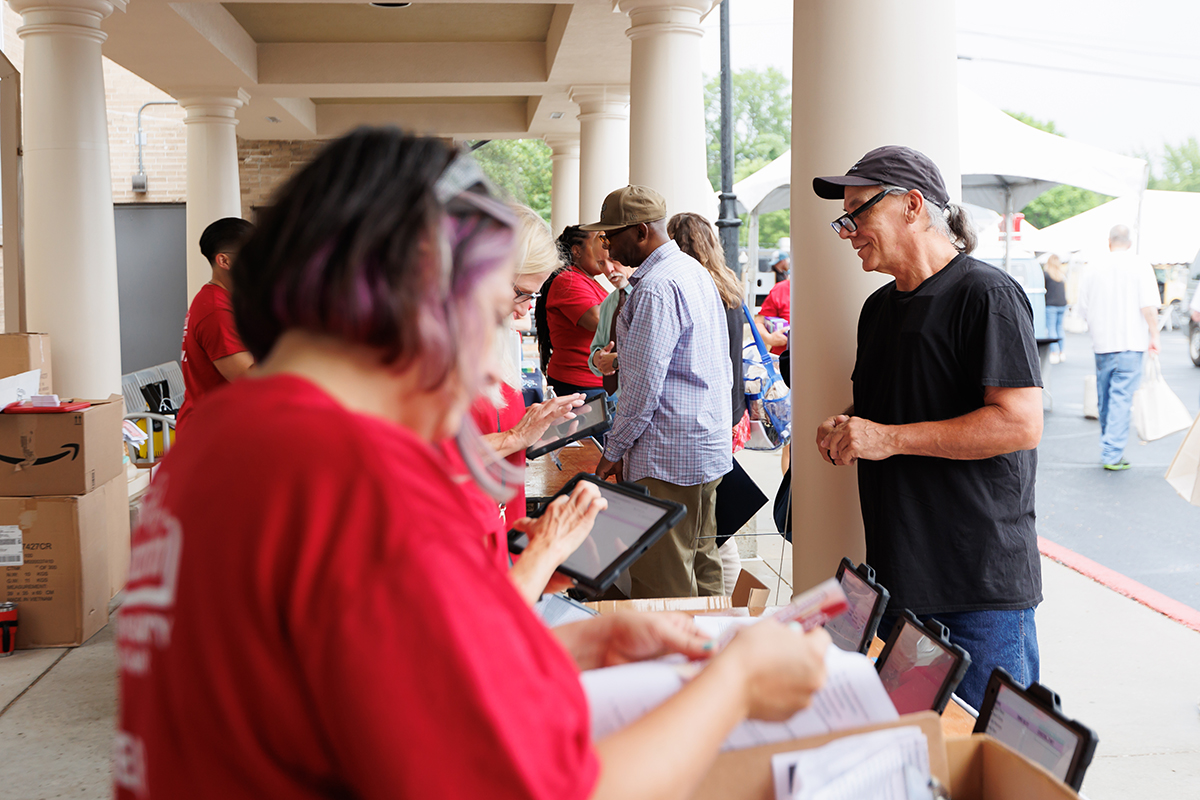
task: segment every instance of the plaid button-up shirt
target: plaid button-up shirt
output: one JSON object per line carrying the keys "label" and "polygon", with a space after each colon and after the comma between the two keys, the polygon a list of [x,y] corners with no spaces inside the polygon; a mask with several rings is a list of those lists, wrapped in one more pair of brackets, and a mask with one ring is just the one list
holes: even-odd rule
{"label": "plaid button-up shirt", "polygon": [[626,481],[649,477],[682,486],[693,486],[720,478],[732,469],[731,413],[730,402],[732,373],[725,311],[712,278],[698,261],[681,252],[673,240],[657,248],[630,277],[634,288],[618,317],[617,332],[621,395],[619,406],[606,442],[605,458],[612,462],[623,457]]}

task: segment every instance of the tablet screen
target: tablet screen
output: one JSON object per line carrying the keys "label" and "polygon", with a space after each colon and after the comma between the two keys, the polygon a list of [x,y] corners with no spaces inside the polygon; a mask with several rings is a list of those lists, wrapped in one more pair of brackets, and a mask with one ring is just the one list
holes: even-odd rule
{"label": "tablet screen", "polygon": [[607,419],[605,405],[607,401],[606,396],[601,395],[574,410],[575,418],[567,420],[550,427],[540,439],[528,448],[528,451],[539,452],[545,450],[554,449],[554,443],[571,437],[576,434],[604,424]]}
{"label": "tablet screen", "polygon": [[[607,508],[598,515],[589,537],[579,547],[562,565],[579,574],[594,577],[599,575],[623,553],[631,547],[658,522],[671,514],[670,510],[618,491],[614,487],[599,485],[600,493],[608,502]],[[523,549],[528,545],[528,538],[522,534],[513,541]]]}
{"label": "tablet screen", "polygon": [[1024,756],[1045,767],[1058,778],[1065,781],[1073,758],[1080,743],[1080,738],[1076,733],[1056,720],[1050,715],[1001,682],[985,732],[1016,750]]}
{"label": "tablet screen", "polygon": [[887,660],[880,671],[880,678],[897,711],[901,715],[935,708],[939,694],[949,675],[955,670],[957,656],[902,618],[897,624],[902,626],[898,639],[892,647]]}
{"label": "tablet screen", "polygon": [[847,611],[831,620],[825,627],[835,645],[844,650],[855,652],[859,651],[877,601],[879,594],[866,583],[857,572],[846,568],[842,573],[840,583],[848,599],[849,607]]}

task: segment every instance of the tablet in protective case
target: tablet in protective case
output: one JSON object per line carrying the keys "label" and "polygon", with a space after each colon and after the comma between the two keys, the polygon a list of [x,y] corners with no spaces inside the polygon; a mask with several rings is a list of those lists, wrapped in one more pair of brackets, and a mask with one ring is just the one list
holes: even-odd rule
{"label": "tablet in protective case", "polygon": [[[583,543],[557,570],[574,579],[585,596],[598,596],[611,587],[619,575],[685,516],[686,508],[680,504],[650,497],[640,485],[607,483],[589,473],[579,473],[569,481],[555,497],[569,494],[581,480],[596,484],[609,506],[597,516],[593,529]],[[509,551],[521,553],[529,543],[524,533],[510,529],[508,536]]]}
{"label": "tablet in protective case", "polygon": [[1099,737],[1090,728],[1062,714],[1060,696],[1037,682],[1032,683],[1027,689],[1023,688],[1002,668],[996,667],[990,676],[979,715],[973,732],[987,734],[1012,748],[1028,759],[1041,765],[1076,791],[1080,789],[1086,769],[1090,765]]}
{"label": "tablet in protective case", "polygon": [[836,573],[836,577],[847,597],[849,608],[845,613],[836,617],[826,624],[825,630],[830,634],[833,644],[846,651],[866,654],[874,638],[890,597],[888,590],[875,582],[875,571],[868,565],[862,562],[856,569],[848,558],[843,558]]}
{"label": "tablet in protective case", "polygon": [[882,682],[898,713],[904,714],[927,710],[933,710],[940,714],[964,676],[971,662],[970,655],[961,647],[950,643],[948,629],[935,619],[922,624],[912,612],[906,609],[896,624],[876,663],[876,667]]}
{"label": "tablet in protective case", "polygon": [[526,450],[526,458],[533,459],[542,456],[577,440],[591,436],[598,436],[611,428],[611,416],[606,395],[600,395],[574,410],[575,418],[567,420],[550,427],[543,436]]}

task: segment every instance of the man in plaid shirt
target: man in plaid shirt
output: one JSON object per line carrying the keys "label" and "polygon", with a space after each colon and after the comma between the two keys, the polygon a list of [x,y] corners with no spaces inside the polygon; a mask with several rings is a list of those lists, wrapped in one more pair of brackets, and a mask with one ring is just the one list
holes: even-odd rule
{"label": "man in plaid shirt", "polygon": [[633,598],[725,594],[716,543],[715,492],[723,476],[732,469],[731,416],[729,398],[732,387],[726,315],[714,282],[699,262],[682,252],[666,233],[666,204],[660,194],[645,186],[629,186],[609,194],[601,209],[601,221],[582,229],[600,231],[612,258],[636,269],[630,280],[633,288],[618,317],[616,346],[621,378],[621,401],[596,474],[634,481],[648,488],[652,496],[686,505],[687,516],[630,568]]}

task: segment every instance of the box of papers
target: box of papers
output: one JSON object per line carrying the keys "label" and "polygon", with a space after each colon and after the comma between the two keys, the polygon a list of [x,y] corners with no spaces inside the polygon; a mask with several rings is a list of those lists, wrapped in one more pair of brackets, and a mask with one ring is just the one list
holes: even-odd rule
{"label": "box of papers", "polygon": [[704,779],[695,796],[696,800],[774,800],[776,796],[771,765],[771,758],[777,754],[816,748],[838,739],[868,732],[908,726],[918,726],[928,741],[930,773],[946,786],[951,778],[939,716],[931,711],[903,716],[893,721],[801,739],[721,753]]}
{"label": "box of papers", "polygon": [[974,734],[968,737],[958,737],[948,740],[947,747],[951,794],[955,800],[1077,800],[1079,795],[1043,767],[1027,759],[987,734]]}

